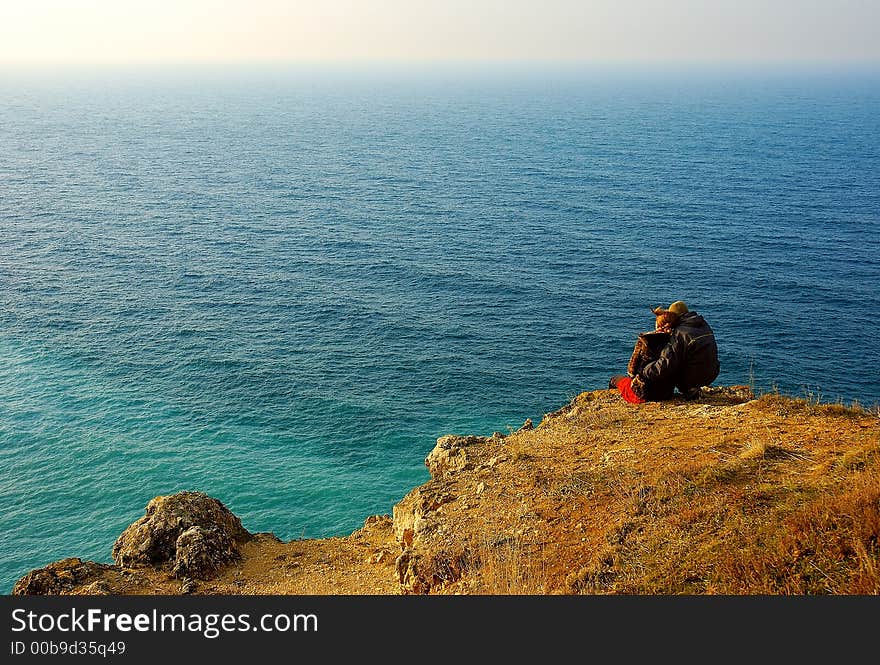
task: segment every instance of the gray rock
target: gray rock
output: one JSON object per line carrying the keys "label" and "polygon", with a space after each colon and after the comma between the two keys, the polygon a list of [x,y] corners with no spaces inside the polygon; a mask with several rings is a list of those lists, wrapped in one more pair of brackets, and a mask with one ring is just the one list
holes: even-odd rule
{"label": "gray rock", "polygon": [[240,520],[219,501],[201,492],[184,491],[172,495],[156,497],[147,504],[145,516],[133,523],[119,536],[112,548],[113,560],[120,566],[146,565],[173,562],[175,576],[205,579],[204,575],[213,575],[222,565],[240,559],[238,544],[248,541],[253,537],[242,525]]}
{"label": "gray rock", "polygon": [[176,578],[211,579],[224,565],[242,560],[235,541],[222,529],[217,527],[207,528],[193,526],[181,533],[175,544],[175,555],[172,573]]}
{"label": "gray rock", "polygon": [[67,558],[50,564],[42,568],[31,571],[15,583],[12,591],[12,595],[58,595],[72,592],[75,587],[92,581],[98,582],[104,572],[112,567],[108,565],[87,561],[76,558]]}
{"label": "gray rock", "polygon": [[433,478],[437,478],[448,473],[459,471],[472,466],[466,448],[488,441],[488,437],[447,435],[437,439],[436,445],[425,459],[425,464]]}

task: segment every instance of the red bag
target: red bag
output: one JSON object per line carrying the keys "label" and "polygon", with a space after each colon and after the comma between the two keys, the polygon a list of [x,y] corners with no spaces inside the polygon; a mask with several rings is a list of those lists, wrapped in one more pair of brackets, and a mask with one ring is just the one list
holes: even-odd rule
{"label": "red bag", "polygon": [[633,391],[631,386],[632,380],[630,377],[624,377],[619,380],[616,387],[625,401],[635,404],[640,404],[645,402],[645,400],[636,395]]}

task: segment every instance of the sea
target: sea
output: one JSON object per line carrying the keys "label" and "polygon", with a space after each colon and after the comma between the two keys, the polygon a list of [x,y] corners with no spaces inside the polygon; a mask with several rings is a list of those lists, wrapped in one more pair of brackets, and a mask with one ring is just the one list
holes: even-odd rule
{"label": "sea", "polygon": [[0,593],[28,571],[69,555],[109,563],[112,543],[153,497],[183,490],[202,491],[224,502],[251,532],[271,531],[284,540],[347,535],[429,478],[423,460],[441,435],[510,432],[624,372],[637,334],[654,326],[650,308],[681,299],[708,320],[717,337],[722,371],[715,384],[740,384],[819,401],[878,405],[880,395],[880,65],[559,65],[524,63],[428,65],[280,65],[0,69],[0,574]]}

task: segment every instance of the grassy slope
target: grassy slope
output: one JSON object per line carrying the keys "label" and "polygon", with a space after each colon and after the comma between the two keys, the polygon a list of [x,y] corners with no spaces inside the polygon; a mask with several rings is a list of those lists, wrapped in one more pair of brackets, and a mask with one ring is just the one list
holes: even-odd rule
{"label": "grassy slope", "polygon": [[[513,520],[514,502],[483,524],[484,531],[515,534],[499,548],[497,540],[476,548],[480,564],[450,587],[480,593],[774,594],[880,594],[880,431],[878,415],[840,405],[821,405],[771,394],[740,404],[721,393],[697,403],[676,402],[632,407],[606,391],[581,394],[569,407],[505,444],[521,468],[510,480],[519,488],[518,501],[531,509]],[[536,525],[529,525],[528,514],[539,515]]]}

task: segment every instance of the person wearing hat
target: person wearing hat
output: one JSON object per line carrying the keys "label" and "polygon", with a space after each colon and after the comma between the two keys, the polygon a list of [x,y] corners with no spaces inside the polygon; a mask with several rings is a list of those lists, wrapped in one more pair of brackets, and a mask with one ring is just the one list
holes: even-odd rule
{"label": "person wearing hat", "polygon": [[646,363],[632,373],[625,392],[621,390],[624,398],[632,402],[662,400],[672,398],[676,388],[687,400],[698,397],[701,387],[710,385],[719,376],[720,366],[716,341],[712,329],[702,316],[688,308],[684,301],[675,301],[667,308],[657,307],[652,310],[656,317],[658,331],[669,332],[669,338],[656,359]]}

